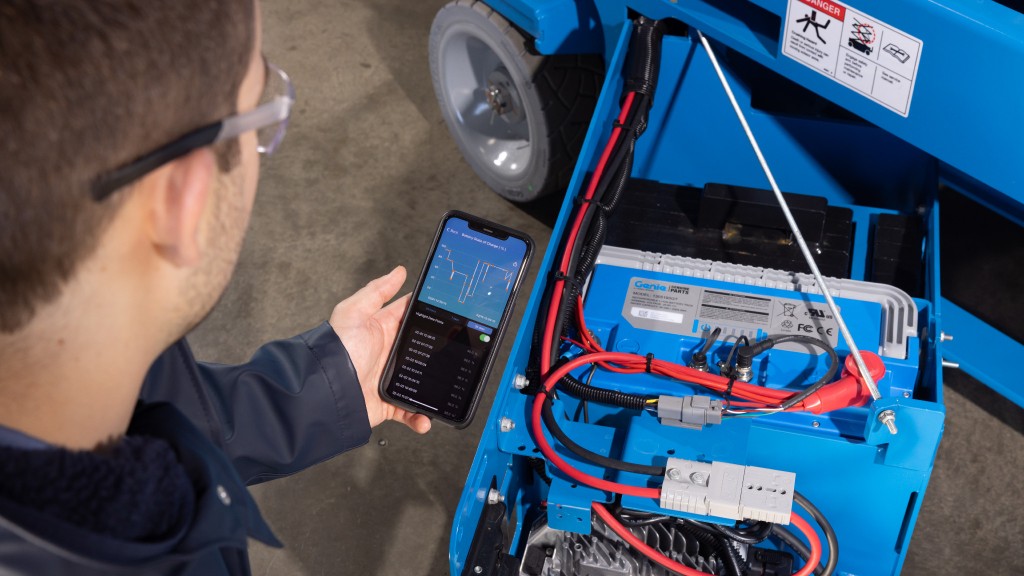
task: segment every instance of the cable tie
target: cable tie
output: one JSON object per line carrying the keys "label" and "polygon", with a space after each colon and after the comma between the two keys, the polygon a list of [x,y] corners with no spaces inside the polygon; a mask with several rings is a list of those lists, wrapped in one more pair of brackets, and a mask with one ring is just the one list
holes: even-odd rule
{"label": "cable tie", "polygon": [[646,373],[651,373],[651,368],[652,362],[654,359],[654,354],[649,352],[646,356],[646,367],[645,369]]}
{"label": "cable tie", "polygon": [[609,208],[604,204],[594,199],[590,198],[581,198],[577,197],[574,201],[577,205],[590,204],[605,212],[609,212]]}
{"label": "cable tie", "polygon": [[572,285],[581,293],[583,292],[583,287],[579,280],[575,278],[569,277],[560,271],[553,274],[553,280],[557,281],[560,280],[567,282]]}
{"label": "cable tie", "polygon": [[728,399],[732,392],[732,390],[736,380],[734,376],[731,376],[729,379],[726,390],[723,393],[723,398]]}

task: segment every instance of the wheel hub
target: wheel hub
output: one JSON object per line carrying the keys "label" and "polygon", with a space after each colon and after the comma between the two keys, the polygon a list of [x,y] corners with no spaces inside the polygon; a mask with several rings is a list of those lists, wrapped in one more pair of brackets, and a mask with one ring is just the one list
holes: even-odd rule
{"label": "wheel hub", "polygon": [[504,66],[494,70],[487,76],[487,84],[484,91],[487,102],[493,112],[508,123],[513,124],[522,121],[522,108],[516,88]]}

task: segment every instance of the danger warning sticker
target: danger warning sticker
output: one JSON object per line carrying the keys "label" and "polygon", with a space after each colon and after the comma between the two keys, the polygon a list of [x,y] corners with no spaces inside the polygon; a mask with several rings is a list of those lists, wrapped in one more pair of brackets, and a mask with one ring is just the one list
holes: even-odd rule
{"label": "danger warning sticker", "polygon": [[909,114],[923,43],[918,39],[834,0],[789,0],[782,46],[783,54],[841,83],[905,117]]}

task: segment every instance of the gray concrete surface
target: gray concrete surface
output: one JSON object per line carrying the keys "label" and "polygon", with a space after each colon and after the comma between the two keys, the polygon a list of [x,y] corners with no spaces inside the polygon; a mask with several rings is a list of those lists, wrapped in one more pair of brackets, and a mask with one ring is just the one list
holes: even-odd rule
{"label": "gray concrete surface", "polygon": [[[265,166],[250,233],[234,280],[215,313],[190,337],[200,358],[228,362],[242,361],[262,341],[295,333],[326,319],[335,303],[396,264],[418,270],[440,213],[449,208],[460,208],[529,232],[543,251],[550,235],[550,222],[490,194],[461,159],[437,110],[427,66],[426,47],[430,21],[444,1],[404,2],[397,0],[264,0],[265,54],[293,76],[299,98],[284,146]],[[454,510],[493,396],[492,388],[474,425],[462,432],[439,426],[422,438],[393,423],[377,428],[369,445],[290,478],[252,488],[270,524],[287,546],[282,550],[251,546],[254,573],[291,575],[354,574],[371,576],[447,574],[449,533]],[[1024,413],[967,378],[946,371],[947,429],[906,564],[904,574],[1024,574],[1020,508],[1024,495]],[[870,507],[872,486],[860,494],[836,494],[843,498],[863,498]]]}

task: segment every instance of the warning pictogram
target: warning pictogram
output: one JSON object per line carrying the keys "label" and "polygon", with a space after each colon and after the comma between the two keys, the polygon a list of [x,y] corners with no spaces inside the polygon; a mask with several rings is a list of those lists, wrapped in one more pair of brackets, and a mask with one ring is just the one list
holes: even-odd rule
{"label": "warning pictogram", "polygon": [[869,56],[873,50],[872,45],[876,38],[874,28],[869,24],[862,23],[855,20],[852,27],[852,34],[848,41],[849,47],[853,48]]}
{"label": "warning pictogram", "polygon": [[920,40],[856,10],[837,0],[789,0],[782,46],[783,54],[866,96],[876,102],[904,116],[908,116],[923,45]]}
{"label": "warning pictogram", "polygon": [[806,33],[809,27],[814,27],[816,36],[824,43],[826,43],[825,39],[821,37],[820,29],[824,28],[827,29],[832,20],[828,19],[824,19],[824,25],[817,20],[817,11],[812,10],[809,14],[798,20],[797,23],[804,23],[803,32]]}

